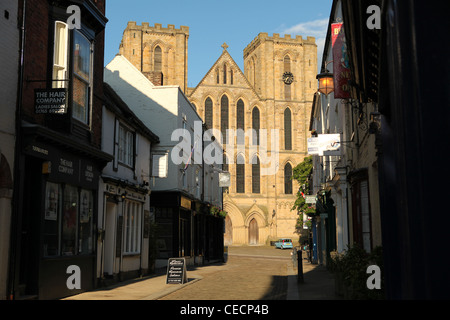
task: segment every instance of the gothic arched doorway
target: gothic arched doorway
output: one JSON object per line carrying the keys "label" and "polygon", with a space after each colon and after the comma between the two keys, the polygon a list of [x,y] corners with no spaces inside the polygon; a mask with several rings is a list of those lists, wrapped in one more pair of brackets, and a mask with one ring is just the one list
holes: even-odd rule
{"label": "gothic arched doorway", "polygon": [[233,242],[233,238],[232,236],[233,232],[232,227],[232,223],[231,218],[227,215],[225,219],[225,228],[224,241],[224,245],[227,246],[231,246]]}
{"label": "gothic arched doorway", "polygon": [[249,244],[252,245],[257,245],[259,241],[259,231],[258,224],[255,218],[254,218],[250,221],[249,226]]}

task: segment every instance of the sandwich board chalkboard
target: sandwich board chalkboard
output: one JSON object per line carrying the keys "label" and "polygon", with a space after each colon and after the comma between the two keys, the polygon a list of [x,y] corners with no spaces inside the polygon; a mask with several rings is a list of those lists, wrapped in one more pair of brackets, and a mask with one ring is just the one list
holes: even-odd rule
{"label": "sandwich board chalkboard", "polygon": [[187,282],[187,276],[185,258],[169,258],[168,262],[167,273],[166,284],[182,284],[186,282]]}

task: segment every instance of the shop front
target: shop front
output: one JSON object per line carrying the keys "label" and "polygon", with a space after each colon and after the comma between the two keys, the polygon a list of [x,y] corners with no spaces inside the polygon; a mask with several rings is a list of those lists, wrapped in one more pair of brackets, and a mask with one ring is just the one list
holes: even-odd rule
{"label": "shop front", "polygon": [[101,226],[101,232],[102,236],[99,240],[99,248],[101,248],[99,255],[100,259],[97,276],[101,279],[101,284],[107,284],[138,277],[147,274],[149,266],[148,261],[150,223],[148,205],[149,202],[148,189],[144,187],[133,185],[126,181],[111,177],[103,176],[101,185],[104,192],[103,199],[103,211],[99,213]]}
{"label": "shop front", "polygon": [[167,259],[174,257],[184,257],[189,265],[201,265],[214,260],[223,260],[224,245],[224,218],[217,215],[211,214],[211,206],[199,200],[193,199],[180,192],[162,192],[152,191],[151,197],[151,211],[154,212],[157,229],[157,256],[156,267],[165,267],[167,264]]}
{"label": "shop front", "polygon": [[178,257],[184,257],[188,259],[187,263],[190,263],[191,256],[193,258],[192,244],[193,226],[192,219],[193,215],[192,210],[192,200],[188,197],[179,192],[163,192],[153,191],[151,195],[151,209],[154,213],[157,226],[157,255],[156,268],[166,266],[167,258]]}
{"label": "shop front", "polygon": [[20,159],[21,176],[20,181],[20,201],[19,216],[15,225],[17,235],[13,252],[14,264],[11,288],[16,298],[31,296],[41,299],[53,299],[71,295],[94,288],[95,284],[95,275],[97,231],[97,205],[99,172],[110,159],[108,155],[87,145],[83,145],[67,137],[63,137],[46,128],[38,126],[24,128],[24,145]]}

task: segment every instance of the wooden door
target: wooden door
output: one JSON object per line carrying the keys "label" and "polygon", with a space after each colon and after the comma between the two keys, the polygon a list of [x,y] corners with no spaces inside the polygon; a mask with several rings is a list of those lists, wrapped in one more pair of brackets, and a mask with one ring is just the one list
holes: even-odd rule
{"label": "wooden door", "polygon": [[249,228],[249,244],[252,245],[257,245],[259,240],[259,231],[258,224],[255,218],[250,221]]}

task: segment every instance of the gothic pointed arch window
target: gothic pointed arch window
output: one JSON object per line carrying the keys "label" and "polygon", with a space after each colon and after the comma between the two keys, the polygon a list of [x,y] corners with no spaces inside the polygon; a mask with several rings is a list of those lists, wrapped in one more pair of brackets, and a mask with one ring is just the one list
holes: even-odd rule
{"label": "gothic pointed arch window", "polygon": [[226,84],[227,82],[227,66],[225,63],[223,66],[223,84]]}
{"label": "gothic pointed arch window", "polygon": [[[229,161],[227,156],[224,152],[223,154],[223,157],[222,170],[226,172],[229,171]],[[222,187],[222,191],[226,193],[227,193],[228,189],[228,187]]]}
{"label": "gothic pointed arch window", "polygon": [[292,176],[292,167],[290,163],[286,163],[286,164],[284,167],[284,178],[285,194],[291,194],[293,193]]}
{"label": "gothic pointed arch window", "polygon": [[233,73],[233,69],[230,68],[230,84],[233,85],[233,82],[234,78],[233,80],[234,76]]}
{"label": "gothic pointed arch window", "polygon": [[[284,58],[284,72],[291,72],[291,60],[289,56],[287,54]],[[291,84],[284,83],[284,88],[285,100],[291,100]]]}
{"label": "gothic pointed arch window", "polygon": [[154,71],[157,72],[162,72],[162,50],[160,46],[156,46],[154,50]]}
{"label": "gothic pointed arch window", "polygon": [[227,96],[223,95],[221,99],[221,129],[223,145],[227,143],[227,139],[226,132],[229,126],[229,101]]}
{"label": "gothic pointed arch window", "polygon": [[239,99],[237,103],[236,112],[236,118],[237,138],[237,144],[240,145],[244,145],[245,143],[245,107],[244,103],[242,99]]}
{"label": "gothic pointed arch window", "polygon": [[252,160],[252,193],[260,193],[260,162],[258,156],[255,155],[253,159]]}
{"label": "gothic pointed arch window", "polygon": [[252,126],[253,132],[252,137],[253,137],[252,141],[253,145],[259,145],[259,141],[260,137],[259,138],[260,122],[260,112],[258,108],[259,107],[254,107],[252,111]]}
{"label": "gothic pointed arch window", "polygon": [[208,97],[205,101],[205,124],[207,125],[208,129],[212,129],[213,127],[213,103],[211,99],[211,98]]}
{"label": "gothic pointed arch window", "polygon": [[239,154],[236,159],[236,193],[245,193],[245,162],[244,158],[242,154]]}
{"label": "gothic pointed arch window", "polygon": [[287,107],[284,112],[284,134],[285,150],[292,150],[292,123],[291,110]]}

